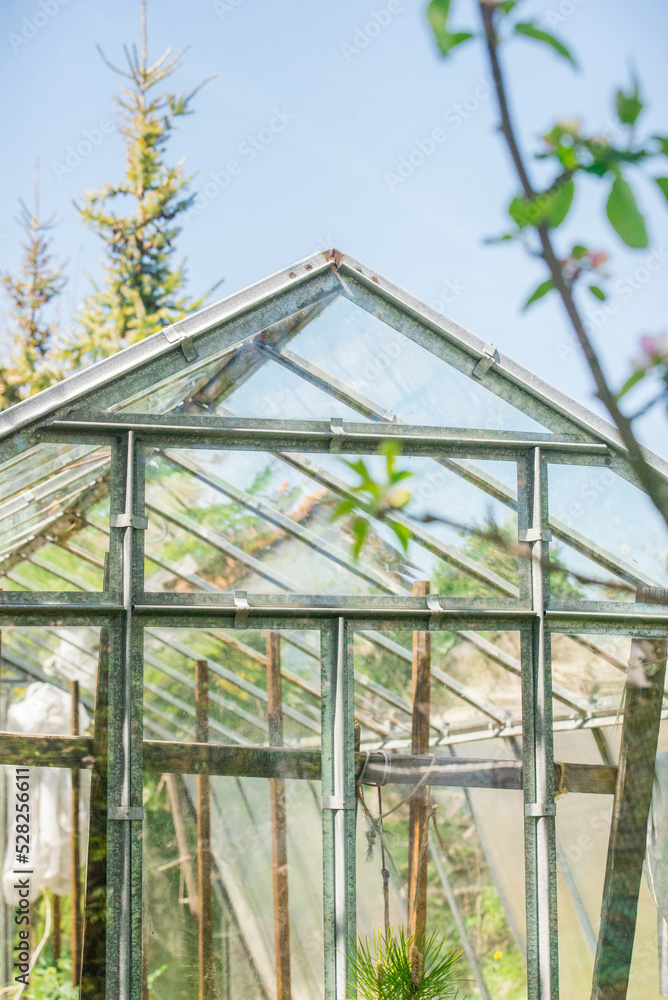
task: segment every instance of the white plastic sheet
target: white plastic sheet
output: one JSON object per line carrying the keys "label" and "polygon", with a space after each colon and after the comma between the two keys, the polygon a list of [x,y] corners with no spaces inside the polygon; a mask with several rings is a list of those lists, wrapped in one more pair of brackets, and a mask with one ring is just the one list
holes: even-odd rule
{"label": "white plastic sheet", "polygon": [[[71,821],[71,778],[69,770],[64,768],[38,768],[30,767],[30,866],[32,873],[30,879],[31,901],[37,897],[43,888],[60,895],[69,894],[71,868],[70,847],[72,826]],[[11,705],[7,714],[7,730],[13,732],[64,735],[70,733],[71,701],[70,695],[50,684],[34,683],[27,687],[24,700]],[[9,905],[18,906],[18,892],[13,888],[16,878],[14,874],[16,834],[15,789],[15,767],[7,767],[8,787],[8,839],[3,868],[2,882],[4,898]],[[88,728],[89,718],[84,707],[80,705],[80,732]],[[82,816],[87,815],[87,807],[82,800]]]}

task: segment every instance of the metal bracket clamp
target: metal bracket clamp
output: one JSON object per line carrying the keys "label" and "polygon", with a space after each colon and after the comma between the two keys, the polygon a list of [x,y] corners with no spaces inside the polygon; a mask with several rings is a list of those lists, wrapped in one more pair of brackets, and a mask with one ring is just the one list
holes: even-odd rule
{"label": "metal bracket clamp", "polygon": [[193,362],[199,358],[199,353],[195,344],[192,336],[186,337],[180,342],[181,349],[187,362]]}
{"label": "metal bracket clamp", "polygon": [[527,542],[531,543],[541,541],[548,542],[552,540],[552,532],[548,529],[527,528],[529,529],[520,529],[518,536],[519,542]]}
{"label": "metal bracket clamp", "polygon": [[483,348],[482,356],[473,370],[472,375],[477,378],[482,378],[497,360],[497,351],[493,344],[487,342]]}
{"label": "metal bracket clamp", "polygon": [[331,795],[333,796],[322,796],[322,810],[355,810],[355,800],[349,801],[343,796]]}
{"label": "metal bracket clamp", "polygon": [[166,327],[161,332],[170,345],[179,344],[184,355],[187,361],[191,362],[195,360],[199,357],[199,353],[193,339],[193,335],[188,336],[183,329],[181,324],[177,322]]}
{"label": "metal bracket clamp", "polygon": [[251,609],[247,597],[247,591],[235,591],[234,596],[234,603],[237,610],[235,615],[234,624],[234,628],[246,628],[249,615]]}
{"label": "metal bracket clamp", "polygon": [[345,437],[345,431],[343,427],[343,418],[330,418],[330,428],[332,435],[330,442],[330,452],[337,452],[341,451],[341,445],[343,437]]}
{"label": "metal bracket clamp", "polygon": [[139,806],[132,806],[123,805],[116,807],[108,807],[107,812],[107,817],[109,820],[120,821],[143,820],[143,807]]}
{"label": "metal bracket clamp", "polygon": [[556,803],[526,803],[524,809],[525,817],[539,818],[544,817],[556,816]]}
{"label": "metal bracket clamp", "polygon": [[148,517],[136,514],[120,513],[122,514],[111,515],[110,520],[110,526],[113,528],[124,528],[131,527],[138,530],[146,530],[148,527]]}
{"label": "metal bracket clamp", "polygon": [[445,609],[442,607],[439,596],[434,594],[427,594],[426,597],[427,606],[431,613],[428,620],[428,628],[430,628],[438,622],[442,617]]}

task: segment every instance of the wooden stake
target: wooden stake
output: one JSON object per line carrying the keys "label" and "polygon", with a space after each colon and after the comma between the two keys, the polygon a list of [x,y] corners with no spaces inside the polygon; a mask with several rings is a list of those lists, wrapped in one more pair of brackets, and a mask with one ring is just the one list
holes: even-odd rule
{"label": "wooden stake", "polygon": [[638,901],[646,843],[648,817],[651,801],[666,670],[666,640],[633,639],[629,672],[624,693],[624,712],[617,781],[611,826],[599,932],[591,996],[593,1000],[626,1000],[636,925]]}
{"label": "wooden stake", "polygon": [[53,952],[54,964],[56,966],[61,957],[61,900],[58,894],[52,893],[53,913]]}
{"label": "wooden stake", "polygon": [[[75,768],[71,772],[72,789],[71,810],[71,904],[72,908],[71,929],[71,982],[75,987],[79,984],[81,960],[82,920],[80,868],[80,770]],[[79,709],[79,681],[73,680],[70,685],[71,697],[71,734],[78,737],[80,728]]]}
{"label": "wooden stake", "polygon": [[[409,934],[414,935],[417,941],[423,941],[426,933],[427,877],[430,800],[429,787],[423,784],[414,793],[410,800],[409,829],[409,869],[408,920]],[[424,754],[429,752],[430,694],[431,668],[431,646],[429,631],[414,631],[413,636],[412,686],[412,754]],[[425,596],[429,593],[430,581],[414,581],[412,591],[414,596]]]}
{"label": "wooden stake", "polygon": [[[197,787],[197,841],[199,913],[199,1000],[214,1000],[215,991],[211,878],[210,793],[210,779],[208,775],[199,774],[196,779]],[[208,695],[209,686],[208,673],[208,664],[206,660],[198,660],[196,664],[195,681],[196,741],[200,743],[208,743],[209,718]]]}
{"label": "wooden stake", "polygon": [[174,826],[177,843],[190,911],[194,917],[199,918],[199,903],[198,882],[190,853],[183,814],[181,808],[183,776],[171,773],[163,775],[167,789]]}
{"label": "wooden stake", "polygon": [[[291,1000],[290,933],[288,879],[285,782],[284,778],[271,778],[270,789],[272,841],[272,866],[276,967],[276,1000]],[[280,632],[267,632],[266,650],[267,654],[267,681],[269,740],[271,746],[283,746],[283,723],[280,648]]]}

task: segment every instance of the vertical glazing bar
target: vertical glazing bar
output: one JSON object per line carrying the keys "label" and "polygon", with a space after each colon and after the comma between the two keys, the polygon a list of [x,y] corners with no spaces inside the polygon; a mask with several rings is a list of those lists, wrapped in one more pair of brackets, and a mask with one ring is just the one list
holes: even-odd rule
{"label": "vertical glazing bar", "polygon": [[[71,817],[72,828],[71,835],[71,982],[74,987],[79,986],[80,974],[82,922],[81,907],[80,841],[80,770],[73,769],[71,775],[72,786]],[[80,735],[79,701],[80,697],[79,682],[74,680],[70,682],[71,698],[71,733],[76,736]]]}
{"label": "vertical glazing bar", "polygon": [[545,630],[544,610],[549,597],[549,573],[545,571],[548,559],[547,470],[538,447],[528,455],[524,478],[524,495],[520,504],[520,542],[527,544],[530,561],[532,609],[537,613],[530,631],[522,634],[523,748],[527,929],[527,967],[529,1000],[557,1000],[558,990],[555,819],[556,811],[554,795],[551,673],[549,637]]}
{"label": "vertical glazing bar", "polygon": [[112,484],[112,490],[122,501],[122,510],[111,518],[112,537],[119,532],[110,549],[111,582],[120,592],[123,608],[120,625],[112,640],[109,688],[108,838],[107,1000],[140,1000],[142,978],[141,937],[142,869],[142,822],[143,642],[141,630],[133,625],[133,610],[138,594],[143,593],[144,463],[143,449],[137,449],[133,431],[129,431],[127,437],[118,444],[119,460],[115,467],[122,481]]}
{"label": "vertical glazing bar", "polygon": [[348,986],[348,951],[355,941],[356,921],[355,868],[355,780],[352,645],[344,619],[340,618],[322,631],[322,794],[323,816],[323,886],[325,977],[325,1000],[344,1000],[350,993]]}

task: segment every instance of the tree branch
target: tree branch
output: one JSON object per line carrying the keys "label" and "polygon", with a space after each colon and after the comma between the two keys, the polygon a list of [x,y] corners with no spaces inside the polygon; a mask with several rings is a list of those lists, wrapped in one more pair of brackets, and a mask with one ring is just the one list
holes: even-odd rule
{"label": "tree branch", "polygon": [[[642,448],[632,430],[631,422],[620,410],[614,395],[608,384],[596,352],[589,338],[552,243],[548,223],[543,223],[536,227],[541,244],[541,256],[548,268],[555,287],[561,299],[595,383],[597,396],[605,406],[616,426],[636,475],[668,526],[668,485],[663,478],[645,459]],[[501,120],[500,130],[505,139],[525,198],[532,199],[536,194],[529,177],[517,140],[512,122],[507,95],[498,53],[498,40],[494,23],[496,4],[485,0],[479,0],[479,4],[487,48]]]}

